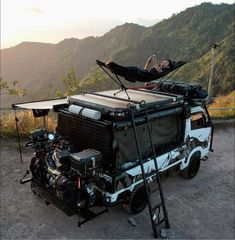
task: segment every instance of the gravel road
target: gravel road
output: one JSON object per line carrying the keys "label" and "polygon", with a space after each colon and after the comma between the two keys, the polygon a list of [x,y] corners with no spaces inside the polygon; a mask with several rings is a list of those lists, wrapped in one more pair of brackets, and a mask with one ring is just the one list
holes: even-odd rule
{"label": "gravel road", "polygon": [[[23,155],[24,163],[20,163],[16,142],[5,141],[1,143],[1,173],[0,178],[1,182],[0,211],[1,215],[0,222],[0,238],[5,239],[113,239],[136,239],[153,238],[153,235],[147,208],[141,213],[133,217],[137,226],[133,226],[128,223],[129,215],[119,206],[112,207],[109,212],[102,215],[85,224],[80,228],[77,227],[77,216],[68,217],[53,205],[46,205],[43,200],[33,195],[30,189],[30,184],[19,185],[19,181],[29,164],[31,153],[24,149]],[[178,176],[171,177],[163,182],[163,187],[166,199],[171,229],[168,233],[168,238],[173,239],[177,238],[184,239],[235,239],[234,194],[234,128],[231,124],[227,125],[216,125],[213,148],[214,152],[209,154],[209,158],[206,162],[202,162],[200,170],[197,176],[191,180],[186,180]]]}

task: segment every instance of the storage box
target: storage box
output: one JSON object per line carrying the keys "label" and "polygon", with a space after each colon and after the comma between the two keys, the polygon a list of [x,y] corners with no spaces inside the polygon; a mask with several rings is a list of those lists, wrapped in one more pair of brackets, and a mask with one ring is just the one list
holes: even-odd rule
{"label": "storage box", "polygon": [[90,173],[88,172],[94,171],[99,165],[100,167],[101,158],[101,154],[100,152],[93,149],[87,149],[83,151],[77,153],[71,154],[71,166],[72,170],[76,171],[82,175],[86,175]]}

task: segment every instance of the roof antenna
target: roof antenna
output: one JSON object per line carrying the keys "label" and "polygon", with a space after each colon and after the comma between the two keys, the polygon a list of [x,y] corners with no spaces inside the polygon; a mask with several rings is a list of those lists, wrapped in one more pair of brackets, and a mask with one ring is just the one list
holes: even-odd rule
{"label": "roof antenna", "polygon": [[212,95],[211,94],[211,88],[212,82],[214,75],[215,58],[215,49],[220,45],[216,44],[212,44],[211,47],[211,69],[209,78],[208,87],[208,96]]}

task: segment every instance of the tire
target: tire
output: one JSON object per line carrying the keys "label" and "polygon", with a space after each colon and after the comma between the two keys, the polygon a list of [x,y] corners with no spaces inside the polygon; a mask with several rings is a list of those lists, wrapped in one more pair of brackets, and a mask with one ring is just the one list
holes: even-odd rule
{"label": "tire", "polygon": [[190,179],[194,178],[197,174],[199,170],[201,161],[200,159],[200,155],[196,154],[194,154],[191,158],[189,164],[186,168],[181,171],[181,176],[186,179]]}
{"label": "tire", "polygon": [[31,160],[30,166],[30,170],[32,174],[33,178],[34,179],[42,186],[46,186],[47,183],[48,185],[48,180],[46,174],[47,173],[45,169],[45,167],[41,159],[34,157]]}
{"label": "tire", "polygon": [[130,194],[129,202],[126,206],[126,210],[130,213],[135,215],[136,214],[141,213],[139,212],[143,211],[147,204],[147,199],[145,187],[144,185],[140,185],[135,188],[134,189]]}

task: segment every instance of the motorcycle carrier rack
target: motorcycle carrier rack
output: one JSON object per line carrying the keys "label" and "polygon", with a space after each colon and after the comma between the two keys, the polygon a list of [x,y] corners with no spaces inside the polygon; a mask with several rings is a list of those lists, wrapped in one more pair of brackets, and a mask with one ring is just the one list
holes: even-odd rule
{"label": "motorcycle carrier rack", "polygon": [[[36,181],[32,179],[31,184],[31,188],[34,194],[39,196],[44,199],[46,204],[49,205],[49,204],[53,204],[59,209],[64,212],[68,217],[76,215],[78,216],[78,220],[77,224],[79,228],[81,225],[93,219],[106,212],[108,212],[108,208],[105,204],[105,207],[93,207],[89,209],[81,209],[79,210],[75,208],[70,205],[66,204],[62,201],[60,200],[51,193],[50,190],[47,190],[39,185]],[[97,208],[101,208],[102,209],[97,209]]]}

